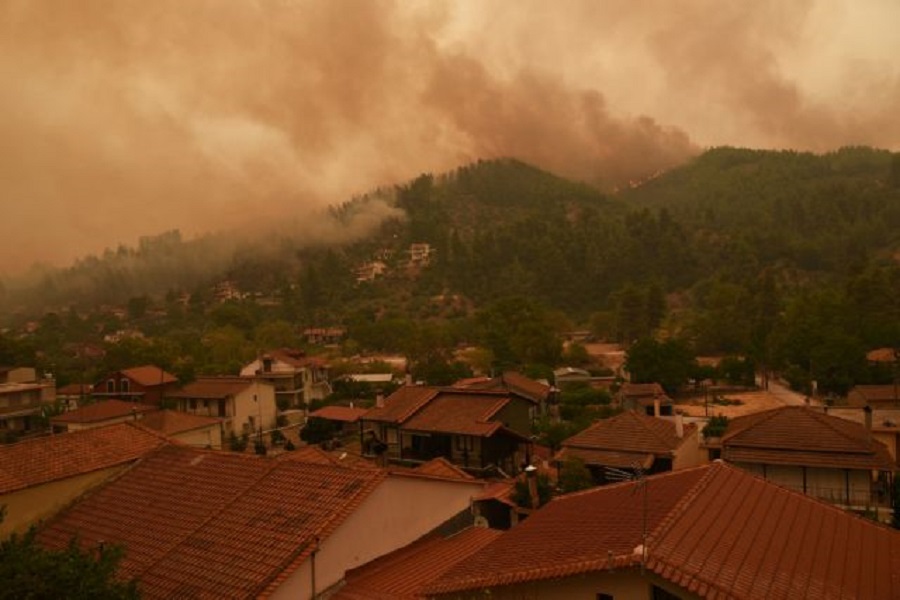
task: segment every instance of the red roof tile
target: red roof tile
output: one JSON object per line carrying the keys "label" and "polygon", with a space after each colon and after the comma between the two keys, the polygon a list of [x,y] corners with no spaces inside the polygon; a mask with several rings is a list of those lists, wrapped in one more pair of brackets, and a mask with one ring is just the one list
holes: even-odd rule
{"label": "red roof tile", "polygon": [[127,417],[158,410],[156,407],[133,402],[128,402],[116,399],[109,399],[99,401],[59,415],[51,419],[51,423],[81,424],[94,423],[102,421]]}
{"label": "red roof tile", "polygon": [[381,471],[361,470],[287,460],[275,460],[239,454],[196,450],[171,445],[153,453],[116,480],[84,498],[49,522],[39,533],[38,540],[47,547],[63,547],[75,533],[86,547],[104,542],[124,545],[126,552],[120,567],[121,576],[139,578],[143,598],[200,597],[204,598],[255,597],[306,560],[313,549],[313,538],[325,539],[385,477]]}
{"label": "red roof tile", "polygon": [[894,470],[893,462],[886,448],[872,437],[863,425],[803,407],[783,407],[732,419],[722,438],[723,458],[732,462],[764,462],[768,464],[784,464],[859,469]]}
{"label": "red roof tile", "polygon": [[898,404],[898,400],[900,400],[900,389],[892,385],[857,385],[848,392],[848,401],[851,406],[864,406],[869,405],[873,407]]}
{"label": "red roof tile", "polygon": [[649,416],[633,411],[627,411],[610,418],[598,421],[585,430],[561,442],[564,448],[577,448],[581,450],[604,451],[623,453],[653,454],[659,456],[668,456],[693,434],[696,428],[695,424],[684,424],[684,437],[677,437],[675,424],[671,421]]}
{"label": "red roof tile", "polygon": [[498,411],[509,403],[509,397],[504,394],[473,393],[469,392],[462,394],[443,391],[403,424],[404,429],[410,431],[437,432],[489,437],[504,425],[497,421],[491,421]]}
{"label": "red roof tile", "polygon": [[500,531],[484,528],[470,527],[448,538],[432,537],[421,540],[347,573],[346,584],[330,597],[334,600],[409,600],[423,597],[420,593],[421,588],[435,579],[457,564],[501,535]]}
{"label": "red roof tile", "polygon": [[[719,461],[710,465],[647,478],[647,567],[664,579],[703,598],[767,599],[820,598],[900,598],[900,532],[855,516],[821,502],[777,486]],[[457,565],[423,590],[430,595],[488,588],[640,565],[642,506],[634,497],[644,491],[631,482],[593,489],[555,499],[524,522]]]}
{"label": "red roof tile", "polygon": [[308,416],[349,423],[357,422],[361,416],[368,412],[368,409],[355,407],[339,406],[325,406],[311,413]]}
{"label": "red roof tile", "polygon": [[256,383],[253,380],[239,377],[201,377],[195,381],[185,385],[180,389],[172,392],[167,395],[172,398],[223,399],[240,393]]}
{"label": "red roof tile", "polygon": [[28,440],[9,445],[0,445],[0,494],[6,493],[111,467],[133,461],[166,443],[165,439],[129,422]]}
{"label": "red roof tile", "polygon": [[443,478],[474,480],[475,478],[450,462],[442,457],[438,457],[416,467],[415,471],[422,474]]}
{"label": "red roof tile", "polygon": [[402,423],[408,419],[432,399],[439,392],[437,388],[422,386],[404,386],[398,389],[384,400],[384,406],[372,408],[363,416],[363,420],[393,423]]}
{"label": "red roof tile", "polygon": [[222,421],[218,418],[192,414],[170,410],[158,410],[147,414],[138,422],[143,426],[153,430],[158,431],[165,435],[171,435],[219,425]]}
{"label": "red roof tile", "polygon": [[515,371],[506,371],[501,376],[492,378],[478,377],[462,379],[454,383],[453,387],[468,389],[503,390],[511,392],[536,404],[547,400],[551,391],[551,387],[545,384],[527,377]]}
{"label": "red roof tile", "polygon": [[581,460],[587,465],[596,465],[621,468],[632,468],[639,466],[644,469],[649,469],[652,465],[655,458],[653,454],[646,453],[603,450],[597,450],[568,446],[564,446],[555,456],[555,461],[562,462],[570,458],[577,458]]}
{"label": "red roof tile", "polygon": [[123,375],[145,387],[152,387],[177,382],[177,378],[173,375],[154,365],[146,365],[125,369],[119,372]]}
{"label": "red roof tile", "polygon": [[630,398],[649,397],[659,396],[662,399],[668,399],[666,395],[665,391],[659,383],[638,383],[624,382],[620,389],[619,394]]}

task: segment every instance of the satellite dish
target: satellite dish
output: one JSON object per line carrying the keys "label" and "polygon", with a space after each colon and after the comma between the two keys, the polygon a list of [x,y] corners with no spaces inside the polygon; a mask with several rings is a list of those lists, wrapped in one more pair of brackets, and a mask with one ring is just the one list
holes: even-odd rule
{"label": "satellite dish", "polygon": [[483,516],[478,515],[474,519],[474,527],[483,528],[488,528],[489,526],[488,520]]}

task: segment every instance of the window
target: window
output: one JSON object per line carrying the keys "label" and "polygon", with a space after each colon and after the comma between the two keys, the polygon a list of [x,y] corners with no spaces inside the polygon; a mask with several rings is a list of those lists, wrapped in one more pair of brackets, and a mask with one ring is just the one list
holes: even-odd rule
{"label": "window", "polygon": [[196,399],[190,399],[189,402],[189,409],[192,411],[196,411],[197,403]]}
{"label": "window", "polygon": [[107,393],[115,393],[115,381],[111,379],[106,382],[106,389]]}
{"label": "window", "polygon": [[128,394],[130,390],[130,384],[129,380],[123,378],[123,379],[120,380],[120,392],[123,394]]}

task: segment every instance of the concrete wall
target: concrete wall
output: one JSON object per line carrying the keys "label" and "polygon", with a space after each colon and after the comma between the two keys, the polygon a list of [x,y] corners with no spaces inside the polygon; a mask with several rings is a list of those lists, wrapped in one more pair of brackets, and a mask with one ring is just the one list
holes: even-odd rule
{"label": "concrete wall", "polygon": [[[234,413],[232,417],[232,426],[236,435],[243,433],[245,424],[249,424],[251,415],[258,428],[260,423],[260,417],[263,430],[267,430],[275,427],[276,414],[275,391],[273,385],[262,382],[255,382],[234,397]],[[249,432],[252,436],[255,430]]]}
{"label": "concrete wall", "polygon": [[23,532],[32,524],[50,517],[85,492],[125,469],[127,464],[76,476],[24,489],[0,496],[0,505],[6,505],[6,515],[0,526],[0,540],[13,532]]}
{"label": "concrete wall", "polygon": [[709,462],[708,451],[700,446],[700,432],[698,426],[693,434],[689,434],[685,440],[675,452],[673,459],[673,471],[702,465]]}
{"label": "concrete wall", "polygon": [[182,432],[171,436],[171,437],[188,445],[193,447],[218,449],[222,449],[222,434],[220,425],[211,425],[211,426],[190,431]]}
{"label": "concrete wall", "polygon": [[[472,497],[484,489],[481,482],[457,482],[398,475],[390,475],[331,536],[321,542],[316,557],[316,587],[318,593],[342,581],[346,571],[411,543],[455,515],[469,508]],[[292,574],[272,595],[272,599],[307,599],[311,597],[311,564],[308,559],[302,567]]]}

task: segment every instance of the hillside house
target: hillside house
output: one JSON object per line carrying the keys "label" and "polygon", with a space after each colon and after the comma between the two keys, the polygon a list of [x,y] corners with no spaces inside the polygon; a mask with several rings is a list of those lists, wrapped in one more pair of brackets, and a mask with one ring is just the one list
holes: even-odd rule
{"label": "hillside house", "polygon": [[160,406],[163,400],[169,393],[177,388],[178,381],[175,376],[154,365],[145,365],[110,373],[93,385],[92,396],[97,399],[114,398],[156,406]]}
{"label": "hillside house", "polygon": [[115,479],[81,499],[47,522],[38,532],[38,542],[49,548],[64,548],[75,534],[84,548],[104,543],[123,545],[125,552],[120,568],[120,576],[138,578],[142,598],[315,598],[343,580],[346,572],[417,540],[453,518],[468,513],[470,498],[482,489],[483,482],[408,472],[392,473],[377,469],[360,469],[290,458],[278,459],[233,453],[206,451],[172,445],[158,449]]}
{"label": "hillside house", "polygon": [[221,418],[187,413],[170,410],[156,410],[145,414],[138,423],[145,428],[155,431],[169,439],[176,441],[182,444],[199,448],[219,449],[223,448],[223,436],[224,422]]}
{"label": "hillside house", "polygon": [[893,408],[900,409],[900,383],[896,384],[880,385],[859,385],[855,386],[848,392],[847,399],[847,405],[854,407],[860,407],[868,406],[872,408]]}
{"label": "hillside house", "polygon": [[680,415],[671,420],[649,416],[637,411],[626,411],[616,416],[598,421],[586,429],[563,441],[561,450],[553,458],[558,467],[571,458],[582,460],[591,473],[595,484],[600,485],[622,479],[617,473],[630,472],[656,473],[699,466],[707,461],[706,452],[700,448],[699,429],[695,424],[684,424]]}
{"label": "hillside house", "polygon": [[650,416],[672,416],[674,412],[673,403],[659,383],[636,383],[624,382],[620,388],[614,399],[620,407],[626,410],[639,410]]}
{"label": "hillside house", "polygon": [[309,357],[301,350],[283,348],[265,352],[258,358],[242,368],[240,374],[241,378],[254,379],[274,386],[278,406],[294,409],[306,409],[312,400],[323,400],[332,392],[328,377],[328,366],[326,361],[317,357]]}
{"label": "hillside house", "polygon": [[[620,483],[558,497],[517,526],[484,545],[448,569],[434,569],[431,577],[420,571],[413,574],[403,568],[413,562],[390,566],[400,581],[408,578],[416,584],[416,596],[438,599],[478,599],[563,598],[599,600],[728,598],[733,600],[876,599],[900,597],[900,533],[773,484],[719,461],[705,466],[651,476],[644,481]],[[416,564],[427,565],[428,557],[415,556]]]}
{"label": "hillside house", "polygon": [[403,386],[360,418],[364,453],[379,454],[389,461],[401,463],[415,463],[441,457],[472,472],[483,473],[500,470],[508,474],[516,473],[528,460],[531,442],[530,435],[532,402],[508,391],[414,386]]}
{"label": "hillside house", "polygon": [[804,407],[783,407],[732,419],[721,439],[721,455],[724,460],[783,487],[853,510],[862,511],[889,507],[896,464],[883,444],[875,440],[869,427]]}
{"label": "hillside house", "polygon": [[106,399],[82,406],[51,418],[50,422],[54,433],[63,433],[106,426],[129,421],[136,421],[140,419],[148,412],[157,411],[156,407],[136,402],[128,402],[116,399]]}
{"label": "hillside house", "polygon": [[7,445],[0,445],[0,505],[6,505],[5,517],[0,525],[0,540],[13,531],[21,532],[42,519],[50,516],[82,494],[114,476],[149,452],[166,444],[165,438],[130,422],[105,427],[79,431],[69,434],[40,437]]}
{"label": "hillside house", "polygon": [[38,426],[42,407],[54,403],[56,399],[56,387],[51,379],[39,380],[34,369],[30,367],[0,367],[0,436],[16,436],[34,431]]}
{"label": "hillside house", "polygon": [[200,377],[195,381],[184,386],[169,396],[176,404],[176,410],[193,415],[219,418],[225,435],[233,434],[239,437],[245,434],[251,436],[273,429],[276,424],[277,413],[274,386],[262,381],[256,381],[239,377]]}
{"label": "hillside house", "polygon": [[532,379],[514,371],[505,371],[499,376],[490,378],[482,377],[476,377],[456,382],[453,387],[468,389],[499,390],[508,392],[526,400],[533,404],[530,410],[531,420],[535,421],[548,412],[549,404],[555,400],[554,394],[555,390],[545,382]]}

